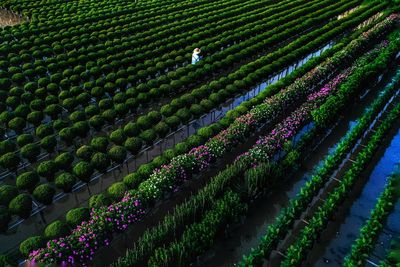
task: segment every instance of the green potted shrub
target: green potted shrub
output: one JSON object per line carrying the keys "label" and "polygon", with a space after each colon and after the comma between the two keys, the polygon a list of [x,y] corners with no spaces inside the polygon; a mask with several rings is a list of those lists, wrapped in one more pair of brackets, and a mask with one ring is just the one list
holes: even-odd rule
{"label": "green potted shrub", "polygon": [[13,130],[18,134],[23,132],[23,128],[24,129],[26,125],[26,121],[22,118],[20,117],[16,117],[12,119],[8,122],[8,127]]}
{"label": "green potted shrub", "polygon": [[78,225],[79,225],[84,221],[88,220],[90,217],[90,213],[88,208],[83,207],[79,207],[71,210],[66,214],[66,221],[69,226],[73,228],[74,228]]}
{"label": "green potted shrub", "polygon": [[65,192],[71,192],[74,185],[75,185],[76,181],[76,180],[75,176],[67,172],[63,172],[65,173],[62,173],[55,178],[55,183],[56,187],[64,191]]}
{"label": "green potted shrub", "polygon": [[88,161],[90,160],[93,153],[94,153],[94,149],[90,146],[86,145],[82,145],[76,152],[76,156],[81,159]]}
{"label": "green potted shrub", "polygon": [[130,122],[126,124],[123,130],[124,130],[125,135],[127,135],[129,137],[137,136],[140,132],[140,127],[137,123],[131,122]]}
{"label": "green potted shrub", "polygon": [[68,225],[64,222],[60,220],[57,220],[47,225],[44,231],[44,237],[48,240],[57,239],[55,238],[63,237],[69,234],[69,229]]}
{"label": "green potted shrub", "polygon": [[141,133],[139,136],[147,145],[152,145],[155,140],[157,139],[157,135],[155,131],[152,128]]}
{"label": "green potted shrub", "polygon": [[64,152],[60,154],[54,160],[58,168],[61,169],[67,170],[70,169],[72,164],[74,160],[74,156],[70,154],[72,153],[66,152]]}
{"label": "green potted shrub", "polygon": [[0,205],[3,205],[8,206],[9,202],[18,195],[18,190],[16,186],[10,185],[1,185],[0,188]]}
{"label": "green potted shrub", "polygon": [[111,163],[109,158],[107,154],[101,152],[97,152],[93,154],[91,158],[91,165],[96,169],[102,172],[106,171],[106,170],[110,165]]}
{"label": "green potted shrub", "polygon": [[20,194],[10,201],[8,208],[11,214],[17,215],[24,219],[29,217],[32,209],[32,200],[30,196],[26,194]]}
{"label": "green potted shrub", "polygon": [[106,152],[109,142],[107,138],[105,137],[96,137],[92,139],[90,145],[94,150],[101,152]]}
{"label": "green potted shrub", "polygon": [[117,201],[118,200],[120,200],[124,195],[128,188],[127,187],[123,182],[117,182],[113,184],[107,189],[107,194],[113,199]]}
{"label": "green potted shrub", "polygon": [[141,139],[140,138],[132,137],[126,140],[124,144],[125,147],[131,154],[136,155],[141,149],[143,145],[143,143]]}
{"label": "green potted shrub", "polygon": [[57,140],[55,136],[47,136],[40,140],[40,146],[48,152],[54,152],[57,146]]}
{"label": "green potted shrub", "polygon": [[49,205],[52,204],[54,195],[55,195],[55,189],[51,186],[48,184],[41,184],[35,188],[33,192],[33,196],[36,200],[45,205]]}
{"label": "green potted shrub", "polygon": [[19,250],[24,257],[28,258],[30,253],[34,250],[36,250],[40,248],[45,246],[46,243],[44,238],[41,236],[33,236],[28,238],[22,242],[21,243],[19,247]]}
{"label": "green potted shrub", "polygon": [[40,179],[37,173],[32,171],[28,171],[21,174],[16,178],[16,185],[19,190],[26,190],[30,192],[32,192],[35,187],[39,181]]}
{"label": "green potted shrub", "polygon": [[36,170],[39,175],[46,178],[47,180],[51,181],[55,178],[54,177],[58,170],[57,164],[52,160],[47,160],[42,162],[38,165]]}
{"label": "green potted shrub", "polygon": [[127,151],[125,147],[123,146],[112,146],[108,152],[108,156],[115,162],[119,164],[122,164],[126,158],[127,154]]}
{"label": "green potted shrub", "polygon": [[12,152],[8,152],[0,157],[0,164],[2,167],[11,171],[16,171],[18,166],[20,162],[20,159],[18,155],[15,154],[17,153]]}
{"label": "green potted shrub", "polygon": [[79,161],[73,168],[73,174],[79,179],[86,183],[90,182],[91,177],[93,173],[94,172],[93,167],[89,162],[83,161]]}
{"label": "green potted shrub", "polygon": [[20,151],[21,156],[25,158],[30,162],[35,162],[37,158],[37,157],[40,153],[40,147],[36,144],[30,143],[32,144],[28,144],[22,147]]}
{"label": "green potted shrub", "polygon": [[110,203],[109,199],[103,194],[98,194],[91,196],[89,200],[89,207],[92,208],[98,208],[109,205]]}
{"label": "green potted shrub", "polygon": [[120,145],[124,143],[126,139],[126,136],[123,130],[124,129],[118,129],[114,131],[110,134],[110,140],[115,143],[115,144]]}
{"label": "green potted shrub", "polygon": [[18,136],[16,140],[17,140],[17,143],[19,147],[22,147],[30,143],[33,143],[34,139],[33,135],[29,134],[22,134]]}

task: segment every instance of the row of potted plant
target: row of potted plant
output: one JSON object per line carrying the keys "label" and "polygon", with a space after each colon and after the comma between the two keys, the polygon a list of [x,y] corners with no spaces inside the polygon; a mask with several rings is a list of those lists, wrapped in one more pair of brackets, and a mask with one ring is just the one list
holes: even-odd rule
{"label": "row of potted plant", "polygon": [[[86,182],[93,172],[93,167],[88,165],[85,161],[81,161],[81,163],[76,164],[75,168],[73,169],[76,169],[76,173],[74,170],[74,174],[82,178],[80,179],[85,180]],[[96,154],[101,160],[99,164],[98,164],[95,166],[99,165],[98,168],[99,169],[101,170],[106,168],[107,166],[107,162],[109,162],[108,158],[107,160],[107,155],[101,154]],[[321,42],[326,38],[325,36],[321,36]],[[309,49],[311,48],[303,47]],[[96,161],[98,161],[97,158]],[[106,164],[105,166],[103,165]]]}
{"label": "row of potted plant", "polygon": [[[172,160],[171,164],[157,171],[146,181],[139,186],[139,191],[142,198],[147,200],[144,202],[150,202],[160,197],[164,192],[158,188],[163,188],[165,192],[174,188],[174,187],[185,179],[197,168],[197,171],[202,169],[206,167],[211,160],[210,153],[209,149],[213,149],[212,147],[208,148],[206,144],[206,146],[202,146],[192,150],[189,154],[182,156],[176,158]],[[152,187],[150,183],[147,183],[148,187],[143,187],[143,184],[148,181],[154,181]],[[244,119],[244,122],[239,120],[240,123],[245,123],[245,124],[249,121],[247,116],[243,118],[240,119]],[[212,151],[217,151],[213,153],[218,153],[218,147]],[[164,177],[161,180],[160,177]],[[165,180],[168,178],[170,180]]]}
{"label": "row of potted plant", "polygon": [[[175,213],[174,216],[164,220],[164,224],[151,231],[146,231],[142,238],[138,241],[140,248],[136,247],[135,249],[128,252],[126,257],[119,260],[114,266],[135,266],[142,263],[145,258],[152,254],[147,263],[150,266],[183,266],[189,264],[194,255],[198,255],[197,250],[190,244],[183,245],[185,239],[184,236],[173,242],[165,244],[151,252],[155,247],[157,242],[160,245],[174,228],[175,234],[184,221],[187,225],[187,220],[182,220],[171,226],[171,220],[177,216]],[[265,159],[272,155],[278,148],[271,149],[271,144],[277,142],[290,139],[291,135],[284,136],[283,138],[275,138],[276,134],[271,134],[274,136],[269,144],[261,142],[256,146],[259,148],[263,147],[266,151],[264,157],[255,159],[253,158],[251,153],[247,153],[241,156],[234,164],[238,166],[232,170],[232,165],[228,167],[226,172],[224,171],[214,178],[217,180],[222,176],[226,179],[233,180],[240,180],[239,184],[244,181],[237,177],[243,175],[244,170],[255,163],[257,165],[256,169],[260,169],[261,165],[265,164]],[[350,71],[348,70],[333,79],[332,82],[323,87],[318,93],[314,93],[309,96],[310,103],[304,107],[299,108],[297,112],[302,112],[308,108],[313,102],[316,106],[327,97],[329,93],[333,93],[338,84],[349,75]],[[291,116],[283,123],[279,124],[271,133],[277,132],[285,126],[289,126],[285,122],[292,121],[298,117],[296,112],[293,112]],[[260,177],[260,172],[256,174],[249,172],[244,180],[249,181],[254,175]],[[193,251],[189,255],[184,253],[177,258],[177,251]],[[200,230],[199,233],[192,236],[198,236],[197,238],[202,240],[205,235]],[[212,242],[213,237],[207,234],[209,242],[207,249]],[[229,186],[230,182],[225,182],[225,186]],[[262,188],[259,183],[256,187]],[[239,169],[241,174],[236,173]],[[371,59],[374,55],[369,55]],[[203,247],[201,251],[206,250]],[[309,114],[308,118],[312,118]],[[293,159],[289,155],[288,158]],[[272,178],[269,174],[268,178]]]}
{"label": "row of potted plant", "polygon": [[306,208],[310,202],[323,186],[330,176],[343,160],[348,153],[370,125],[380,111],[386,104],[395,91],[399,81],[399,72],[394,83],[386,87],[382,94],[375,100],[358,121],[357,123],[346,135],[339,143],[334,151],[327,156],[322,166],[317,169],[311,179],[305,185],[297,196],[291,200],[281,213],[277,217],[275,223],[269,226],[266,233],[262,238],[259,245],[248,254],[244,256],[238,266],[252,266],[261,264],[263,258],[267,256],[278,243],[280,239],[284,237],[294,222]]}

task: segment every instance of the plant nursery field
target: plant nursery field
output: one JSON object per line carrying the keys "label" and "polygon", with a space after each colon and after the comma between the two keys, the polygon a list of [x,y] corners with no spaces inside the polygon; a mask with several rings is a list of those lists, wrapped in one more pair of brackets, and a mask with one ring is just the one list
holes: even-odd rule
{"label": "plant nursery field", "polygon": [[0,266],[97,266],[206,267],[249,266],[316,267],[400,266],[400,2],[396,0],[38,0],[0,0]]}

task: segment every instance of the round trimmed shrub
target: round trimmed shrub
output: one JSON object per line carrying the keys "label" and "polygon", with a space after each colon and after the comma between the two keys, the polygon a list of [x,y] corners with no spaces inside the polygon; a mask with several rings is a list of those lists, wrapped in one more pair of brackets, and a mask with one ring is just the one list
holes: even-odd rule
{"label": "round trimmed shrub", "polygon": [[172,129],[176,129],[181,123],[181,121],[179,117],[175,116],[167,117],[165,121],[168,126]]}
{"label": "round trimmed shrub", "polygon": [[17,140],[17,143],[19,147],[22,147],[30,143],[33,143],[34,139],[33,135],[29,134],[22,134],[18,136],[16,140]]}
{"label": "round trimmed shrub", "polygon": [[82,121],[86,119],[86,116],[84,111],[82,111],[78,110],[73,112],[69,115],[69,119],[73,122],[77,122]]}
{"label": "round trimmed shrub", "polygon": [[89,161],[94,151],[92,147],[87,145],[82,145],[76,152],[76,156],[81,159],[88,161]]}
{"label": "round trimmed shrub", "polygon": [[65,152],[60,154],[55,158],[55,162],[58,168],[61,169],[67,170],[70,169],[72,164],[74,160],[74,156],[67,152]]}
{"label": "round trimmed shrub", "polygon": [[31,162],[35,162],[37,158],[37,157],[40,153],[40,147],[36,144],[34,144],[30,143],[32,144],[28,144],[22,147],[20,151],[21,156],[25,158],[29,161]]}
{"label": "round trimmed shrub", "polygon": [[111,163],[109,158],[107,154],[101,152],[97,152],[92,156],[91,161],[91,163],[94,168],[102,172],[103,172],[109,167]]}
{"label": "round trimmed shrub", "polygon": [[132,154],[135,155],[141,150],[143,143],[141,139],[140,138],[132,137],[126,140],[124,144],[125,148]]}
{"label": "round trimmed shrub", "polygon": [[40,138],[44,138],[46,136],[52,135],[54,133],[54,129],[53,129],[52,125],[43,125],[45,124],[38,126],[35,131],[35,132],[39,139]]}
{"label": "round trimmed shrub", "polygon": [[126,158],[127,154],[127,151],[125,147],[121,146],[112,146],[108,152],[108,156],[115,162],[120,164],[123,163]]}
{"label": "round trimmed shrub", "polygon": [[28,171],[21,174],[16,178],[16,185],[18,189],[23,190],[27,190],[31,192],[35,187],[39,181],[40,179],[37,173],[32,171]]}
{"label": "round trimmed shrub", "polygon": [[11,214],[17,215],[21,217],[22,218],[28,218],[30,215],[32,208],[32,201],[31,197],[27,194],[20,194],[13,199],[12,199],[10,203],[9,204],[9,210]]}
{"label": "round trimmed shrub", "polygon": [[44,231],[44,237],[49,240],[50,240],[65,236],[69,234],[69,229],[66,223],[60,220],[57,220],[47,225]]}
{"label": "round trimmed shrub", "polygon": [[137,123],[129,122],[129,123],[125,125],[124,130],[123,128],[125,135],[127,135],[129,137],[137,136],[140,132],[140,128],[138,124]]}
{"label": "round trimmed shrub", "polygon": [[128,188],[127,187],[123,182],[117,182],[113,184],[107,189],[107,193],[112,199],[116,200],[120,200],[124,195]]}
{"label": "round trimmed shrub", "polygon": [[162,122],[157,123],[154,127],[154,129],[158,135],[158,136],[163,137],[164,137],[169,133],[170,129],[170,128],[166,123],[161,121]]}
{"label": "round trimmed shrub", "polygon": [[200,128],[197,132],[197,134],[201,137],[205,139],[207,139],[213,136],[214,133],[211,127],[202,127],[204,128]]}
{"label": "round trimmed shrub", "polygon": [[96,115],[92,116],[89,120],[89,125],[95,129],[98,130],[100,130],[105,123],[105,121],[102,116],[98,115]]}
{"label": "round trimmed shrub", "polygon": [[124,129],[118,129],[114,131],[110,134],[110,140],[115,143],[119,145],[123,144],[125,142],[126,138],[126,136],[123,130]]}
{"label": "round trimmed shrub", "polygon": [[[8,227],[8,223],[10,222],[11,218],[10,212],[9,212],[8,208],[4,206],[0,206],[0,231],[6,230]],[[1,260],[0,262],[0,266],[2,266],[1,264]]]}
{"label": "round trimmed shrub", "polygon": [[142,164],[138,169],[136,172],[143,180],[148,178],[152,173],[154,169],[152,164],[150,163],[146,163],[148,164]]}
{"label": "round trimmed shrub", "polygon": [[161,114],[166,117],[172,116],[176,111],[176,109],[170,105],[168,104],[163,106],[162,106],[160,110]]}
{"label": "round trimmed shrub", "polygon": [[16,147],[15,143],[10,140],[5,140],[0,142],[0,153],[1,155],[5,154],[9,152],[14,152],[16,148]]}
{"label": "round trimmed shrub", "polygon": [[18,190],[16,186],[10,185],[4,185],[0,186],[0,205],[3,205],[8,206],[9,202],[18,195]]}
{"label": "round trimmed shrub", "polygon": [[109,205],[110,201],[108,199],[105,195],[101,193],[102,194],[97,194],[90,197],[89,202],[89,207],[92,208],[98,208]]}
{"label": "round trimmed shrub", "polygon": [[54,177],[58,170],[57,165],[53,160],[48,160],[40,163],[37,168],[37,174],[48,179],[49,181],[53,180]]}
{"label": "round trimmed shrub", "polygon": [[58,119],[53,122],[53,126],[55,130],[60,131],[65,128],[69,126],[69,122],[65,120],[61,119]]}
{"label": "round trimmed shrub", "polygon": [[109,142],[107,138],[105,137],[96,137],[92,139],[90,145],[94,150],[101,152],[106,152]]}
{"label": "round trimmed shrub", "polygon": [[45,205],[49,205],[53,202],[53,198],[55,193],[55,189],[48,184],[41,184],[35,188],[33,192],[33,196],[36,200]]}
{"label": "round trimmed shrub", "polygon": [[21,133],[25,127],[26,126],[26,122],[23,118],[19,117],[16,117],[12,119],[8,122],[8,127],[13,130],[17,133]]}
{"label": "round trimmed shrub", "polygon": [[41,236],[34,236],[30,237],[25,240],[20,244],[19,249],[22,255],[27,258],[31,252],[45,246],[46,242],[44,238]]}
{"label": "round trimmed shrub", "polygon": [[39,126],[41,123],[43,119],[43,113],[40,111],[31,111],[27,116],[27,121],[35,126]]}
{"label": "round trimmed shrub", "polygon": [[56,187],[64,191],[65,192],[71,192],[74,185],[75,185],[76,181],[76,180],[75,176],[67,172],[64,172],[56,177],[55,182]]}
{"label": "round trimmed shrub", "polygon": [[90,130],[90,127],[88,121],[81,121],[74,123],[72,127],[73,127],[77,135],[78,135],[83,138],[84,137],[86,137]]}
{"label": "round trimmed shrub", "polygon": [[40,146],[48,152],[52,152],[55,151],[57,144],[57,140],[55,136],[45,136],[40,142]]}
{"label": "round trimmed shrub", "polygon": [[66,214],[66,221],[69,226],[73,228],[74,228],[78,225],[79,225],[84,221],[88,220],[90,217],[90,212],[88,208],[83,207],[79,207],[71,210]]}
{"label": "round trimmed shrub", "polygon": [[204,112],[205,111],[203,107],[201,105],[197,104],[193,104],[190,108],[190,112],[195,118],[199,118]]}
{"label": "round trimmed shrub", "polygon": [[69,145],[70,144],[73,142],[76,136],[76,131],[74,127],[67,127],[59,131],[59,137],[65,142]]}
{"label": "round trimmed shrub", "polygon": [[0,165],[4,168],[14,171],[16,170],[20,162],[20,160],[19,156],[12,152],[8,152],[0,157]]}
{"label": "round trimmed shrub", "polygon": [[142,130],[146,130],[152,127],[152,121],[148,116],[144,115],[138,118],[136,122]]}
{"label": "round trimmed shrub", "polygon": [[79,179],[86,183],[90,182],[90,179],[93,173],[94,172],[93,167],[89,162],[83,161],[78,162],[73,168],[73,174]]}
{"label": "round trimmed shrub", "polygon": [[152,128],[141,133],[139,136],[147,145],[152,145],[155,140],[157,139],[157,135],[155,131]]}
{"label": "round trimmed shrub", "polygon": [[135,172],[127,175],[123,178],[123,183],[124,181],[125,185],[132,189],[137,187],[143,180],[141,179],[141,175]]}

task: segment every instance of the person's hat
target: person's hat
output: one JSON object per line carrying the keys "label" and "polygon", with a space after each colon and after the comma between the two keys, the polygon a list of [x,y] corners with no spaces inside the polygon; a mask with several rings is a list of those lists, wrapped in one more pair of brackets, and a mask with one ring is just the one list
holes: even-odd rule
{"label": "person's hat", "polygon": [[202,51],[198,48],[195,48],[193,52],[195,54],[200,54],[201,52]]}

